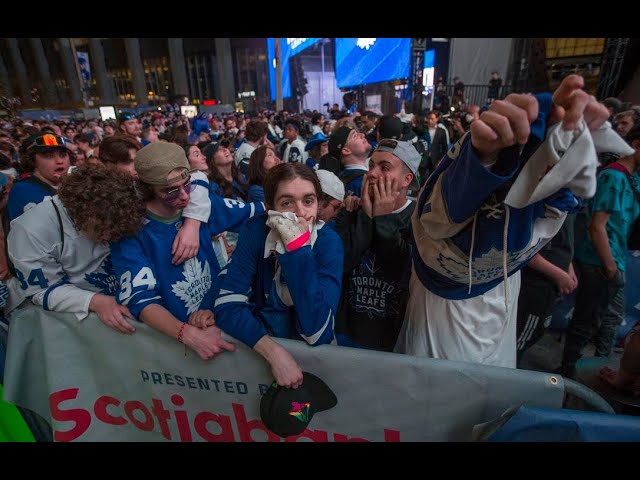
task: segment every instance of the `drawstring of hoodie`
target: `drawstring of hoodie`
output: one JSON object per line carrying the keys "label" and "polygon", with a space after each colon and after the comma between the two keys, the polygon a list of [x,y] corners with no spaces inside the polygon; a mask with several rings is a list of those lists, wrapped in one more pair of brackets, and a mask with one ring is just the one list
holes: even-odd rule
{"label": "drawstring of hoodie", "polygon": [[468,293],[471,294],[472,286],[472,267],[473,255],[475,239],[475,234],[476,228],[477,218],[479,211],[476,211],[473,222],[472,229],[471,245],[470,248],[468,267],[468,272],[469,284]]}
{"label": "drawstring of hoodie", "polygon": [[[502,261],[503,273],[504,293],[506,314],[509,314],[508,299],[508,284],[507,286],[508,279],[507,256],[508,231],[510,219],[510,210],[509,206],[505,204],[505,221],[503,231],[503,240]],[[471,293],[473,282],[472,270],[473,260],[473,255],[475,243],[475,237],[477,220],[479,209],[474,216],[472,227],[471,243],[469,255],[468,268],[468,293]]]}
{"label": "drawstring of hoodie", "polygon": [[506,214],[504,227],[503,232],[503,253],[502,258],[503,268],[505,307],[507,315],[509,313],[508,304],[508,287],[507,283],[508,279],[507,260],[507,252],[508,230],[509,223],[510,217],[510,209],[508,205],[504,204]]}

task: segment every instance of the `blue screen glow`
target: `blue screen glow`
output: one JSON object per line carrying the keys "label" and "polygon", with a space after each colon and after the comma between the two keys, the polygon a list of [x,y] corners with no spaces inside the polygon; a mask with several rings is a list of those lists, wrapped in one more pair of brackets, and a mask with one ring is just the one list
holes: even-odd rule
{"label": "blue screen glow", "polygon": [[335,57],[337,86],[341,88],[396,79],[409,78],[410,72],[411,38],[335,38],[336,52]]}
{"label": "blue screen glow", "polygon": [[[320,38],[280,38],[281,52],[281,60],[282,66],[281,70],[282,86],[282,97],[287,98],[291,96],[291,86],[289,60],[292,56],[297,54],[321,40]],[[276,51],[275,38],[267,38],[267,48],[269,67],[269,74],[270,92],[271,100],[276,100],[276,72],[275,65]]]}

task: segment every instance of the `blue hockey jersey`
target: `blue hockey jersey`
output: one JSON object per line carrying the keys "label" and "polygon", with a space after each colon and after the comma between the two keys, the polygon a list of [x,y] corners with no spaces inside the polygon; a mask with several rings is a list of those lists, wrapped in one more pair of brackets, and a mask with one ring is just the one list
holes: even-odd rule
{"label": "blue hockey jersey", "polygon": [[220,267],[212,247],[211,237],[227,230],[235,230],[249,217],[264,210],[263,204],[249,204],[212,195],[209,222],[200,225],[200,247],[196,256],[179,265],[172,265],[171,247],[184,219],[181,214],[171,219],[163,219],[149,213],[144,226],[137,235],[124,238],[110,246],[113,265],[120,282],[117,298],[118,302],[128,307],[133,315],[139,319],[140,312],[149,304],[160,304],[179,320],[186,322],[190,314],[198,310],[213,308],[213,296],[211,292],[212,281],[219,273]]}
{"label": "blue hockey jersey", "polygon": [[264,250],[269,229],[266,225],[266,215],[260,215],[246,223],[241,232],[239,241],[231,261],[222,271],[216,283],[219,287],[214,310],[217,324],[222,330],[252,347],[266,334],[288,338],[301,338],[311,345],[330,343],[334,337],[335,316],[341,292],[344,247],[336,232],[330,228],[317,228],[317,237],[313,246],[305,246],[294,251],[277,255]]}
{"label": "blue hockey jersey", "polygon": [[56,193],[55,188],[49,185],[32,175],[26,179],[15,182],[10,192],[7,204],[8,220],[10,221],[21,215],[27,210],[40,203],[45,200],[51,199]]}

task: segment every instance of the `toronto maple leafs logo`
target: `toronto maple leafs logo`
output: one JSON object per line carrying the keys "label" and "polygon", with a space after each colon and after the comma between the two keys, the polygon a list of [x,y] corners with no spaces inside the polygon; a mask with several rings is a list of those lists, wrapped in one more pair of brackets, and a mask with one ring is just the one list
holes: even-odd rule
{"label": "toronto maple leafs logo", "polygon": [[96,288],[96,290],[105,295],[115,295],[118,287],[115,271],[114,271],[110,254],[103,261],[102,266],[94,272],[85,274],[85,280],[90,284]]}
{"label": "toronto maple leafs logo", "polygon": [[195,256],[184,263],[183,275],[185,279],[177,282],[172,285],[172,291],[177,297],[183,301],[188,315],[198,310],[204,296],[209,290],[211,286],[211,277],[209,264],[206,260],[202,263],[198,261]]}
{"label": "toronto maple leafs logo", "polygon": [[369,50],[370,47],[373,46],[377,39],[378,38],[358,38],[357,41],[357,45],[359,48]]}
{"label": "toronto maple leafs logo", "polygon": [[368,252],[363,255],[363,259],[360,265],[353,270],[348,292],[348,302],[355,311],[359,313],[365,313],[369,318],[378,317],[393,316],[399,314],[398,305],[398,297],[395,282],[387,278],[380,265],[376,265],[376,255],[372,252]]}
{"label": "toronto maple leafs logo", "polygon": [[[503,275],[502,251],[493,247],[486,253],[473,258],[472,271],[472,280],[474,284],[479,284],[495,280]],[[469,278],[469,267],[467,259],[463,260],[458,257],[448,256],[442,252],[437,256],[438,268],[436,269],[452,280],[462,283],[467,282]],[[540,248],[541,242],[539,238],[538,241],[524,249],[513,252],[508,252],[507,257],[507,272],[510,272],[537,253]]]}

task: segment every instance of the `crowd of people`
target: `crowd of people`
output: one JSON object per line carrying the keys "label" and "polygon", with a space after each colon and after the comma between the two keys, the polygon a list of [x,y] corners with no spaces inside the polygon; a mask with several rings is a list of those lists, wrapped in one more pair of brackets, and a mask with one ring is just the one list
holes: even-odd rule
{"label": "crowd of people", "polygon": [[[203,114],[190,120],[174,113],[121,114],[116,121],[0,121],[0,178],[4,246],[0,252],[0,297],[4,305],[3,323],[7,324],[28,303],[50,311],[74,313],[80,321],[93,311],[106,326],[133,336],[138,320],[177,340],[207,361],[235,347],[220,335],[225,332],[263,356],[278,384],[295,389],[304,379],[297,361],[272,337],[296,338],[312,345],[332,344],[515,368],[524,351],[540,338],[558,298],[577,290],[577,305],[569,328],[560,372],[571,379],[587,342],[596,342],[596,355],[609,356],[624,310],[623,290],[628,238],[640,212],[640,107],[625,108],[616,98],[600,102],[585,92],[583,78],[571,74],[553,94],[513,94],[484,106],[460,104],[466,118],[444,119],[440,111],[388,114],[372,111],[292,114],[288,112],[233,113],[220,117]],[[561,154],[553,149],[568,131],[574,133]],[[617,380],[613,371],[602,375],[624,389],[635,382]],[[639,369],[625,364],[632,376]],[[578,233],[579,223],[590,234]]]}

